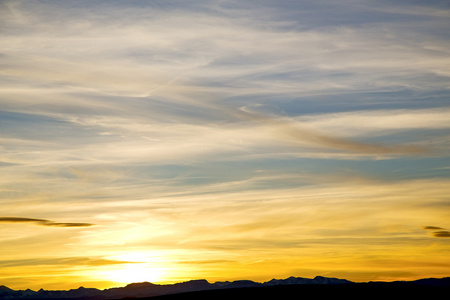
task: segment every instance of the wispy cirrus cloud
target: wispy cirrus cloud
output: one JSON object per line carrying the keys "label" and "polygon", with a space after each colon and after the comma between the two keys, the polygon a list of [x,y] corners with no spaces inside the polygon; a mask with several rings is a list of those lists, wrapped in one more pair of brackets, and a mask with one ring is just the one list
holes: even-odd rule
{"label": "wispy cirrus cloud", "polygon": [[64,222],[66,223],[52,221],[43,219],[26,218],[20,217],[0,217],[0,223],[26,223],[24,224],[30,223],[42,226],[57,227],[89,227],[94,226],[94,224],[88,223],[84,223]]}
{"label": "wispy cirrus cloud", "polygon": [[284,118],[271,118],[249,112],[245,112],[249,114],[249,118],[262,122],[269,125],[279,133],[279,136],[285,136],[291,138],[287,141],[295,143],[305,143],[327,148],[331,150],[341,150],[361,154],[371,154],[375,155],[380,154],[421,154],[426,153],[427,150],[423,148],[415,146],[401,145],[384,145],[359,142],[350,140],[343,137],[332,136],[332,135],[305,127],[300,123],[296,124]]}
{"label": "wispy cirrus cloud", "polygon": [[[9,31],[18,35],[4,35],[8,48],[4,49],[2,74],[13,84],[2,88],[4,110],[42,115],[58,120],[72,122],[71,130],[105,127],[96,134],[111,137],[100,144],[92,136],[69,141],[74,145],[70,150],[63,147],[62,151],[81,161],[98,161],[97,149],[109,149],[103,156],[111,161],[126,157],[141,161],[178,158],[182,160],[203,157],[207,152],[213,160],[224,155],[216,146],[219,139],[228,148],[251,152],[282,140],[303,149],[320,148],[330,157],[352,152],[356,158],[429,154],[427,146],[363,140],[388,132],[374,122],[365,123],[371,110],[356,112],[345,121],[345,116],[322,115],[322,120],[306,113],[299,114],[310,122],[289,121],[281,115],[291,107],[283,107],[284,102],[299,98],[355,93],[396,92],[408,89],[418,92],[443,88],[445,75],[448,71],[442,61],[448,59],[444,40],[427,37],[433,46],[431,51],[423,44],[421,32],[411,33],[408,44],[401,39],[403,28],[393,21],[388,31],[375,23],[356,29],[344,19],[336,19],[326,26],[304,28],[297,17],[282,22],[287,6],[307,17],[307,11],[320,8],[324,4],[282,4],[275,6],[268,2],[261,6],[253,2],[246,5],[198,2],[194,8],[181,4],[175,6],[146,4],[147,9],[127,7],[125,16],[119,7],[90,4],[92,11],[58,2],[45,5],[46,10],[33,10],[19,1],[7,1],[4,5],[9,12],[6,24]],[[270,117],[254,114],[245,116],[238,110],[249,103],[269,103],[280,108],[282,114]],[[352,7],[352,11],[409,11],[399,4],[394,8],[360,4]],[[391,118],[383,117],[384,121],[405,124],[404,119],[396,119],[397,111],[392,111]],[[270,130],[259,126],[241,122],[248,119],[257,120]],[[222,110],[219,103],[230,102],[231,111]],[[258,134],[253,138],[240,125],[246,126]],[[108,17],[97,19],[96,10],[102,10]],[[413,129],[420,130],[428,127],[419,121]],[[245,145],[232,144],[231,140],[251,141]],[[116,128],[103,125],[122,119]],[[88,123],[96,118],[104,120],[103,124]],[[236,13],[246,16],[236,23]],[[59,44],[66,51],[58,51],[53,44]],[[222,128],[224,122],[237,130]],[[265,22],[251,16],[264,15]],[[51,157],[59,154],[47,150]],[[63,137],[55,131],[52,137]],[[429,73],[441,75],[431,78]],[[363,124],[352,129],[354,123]],[[335,15],[326,9],[326,14]],[[356,23],[365,23],[357,18]],[[310,155],[300,150],[303,156]]]}

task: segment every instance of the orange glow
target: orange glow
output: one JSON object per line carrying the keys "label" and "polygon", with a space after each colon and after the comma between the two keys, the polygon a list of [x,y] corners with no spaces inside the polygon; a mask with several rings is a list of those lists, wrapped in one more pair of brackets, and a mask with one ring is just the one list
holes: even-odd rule
{"label": "orange glow", "polygon": [[115,269],[110,270],[103,272],[99,272],[104,278],[110,280],[114,282],[122,283],[147,282],[160,282],[162,278],[164,278],[165,273],[163,268],[154,267],[139,263],[134,264],[126,264]]}

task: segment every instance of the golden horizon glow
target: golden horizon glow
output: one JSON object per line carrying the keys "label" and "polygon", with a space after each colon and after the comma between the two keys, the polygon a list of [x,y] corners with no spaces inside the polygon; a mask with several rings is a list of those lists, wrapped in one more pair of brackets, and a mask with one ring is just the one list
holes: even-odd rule
{"label": "golden horizon glow", "polygon": [[163,279],[164,273],[163,269],[159,268],[155,268],[150,266],[146,266],[141,264],[125,264],[125,266],[118,267],[117,269],[109,270],[104,272],[100,272],[99,275],[106,279],[123,284],[127,284],[139,282],[153,282],[151,283],[159,282]]}
{"label": "golden horizon glow", "polygon": [[[73,251],[57,254],[61,259],[43,258],[48,249],[27,249],[30,260],[10,261],[11,266],[2,267],[6,278],[2,282],[12,288],[76,288],[81,285],[80,280],[60,283],[61,276],[79,276],[92,287],[111,288],[135,282],[173,283],[203,278],[211,282],[247,279],[262,282],[274,278],[327,276],[342,278],[358,282],[377,280],[411,280],[426,277],[447,277],[446,263],[434,264],[434,260],[445,262],[449,253],[448,240],[433,237],[434,230],[423,230],[423,224],[446,223],[447,211],[430,209],[426,202],[437,203],[444,199],[450,182],[446,180],[393,183],[375,181],[347,182],[341,178],[340,182],[329,182],[328,187],[321,185],[271,192],[214,193],[195,197],[176,197],[178,204],[169,210],[164,209],[145,222],[139,218],[146,215],[139,210],[111,212],[97,220],[95,227],[69,229],[78,231],[77,239],[69,238],[64,248]],[[63,234],[61,242],[68,231],[43,226],[26,225],[31,234]],[[34,274],[39,273],[43,264],[55,264],[52,268],[46,267],[46,275],[34,284]],[[25,225],[8,224],[11,237]],[[6,246],[5,251],[12,257],[17,250]],[[35,268],[14,267],[14,265],[36,264]],[[140,208],[154,201],[138,200]],[[97,210],[96,205],[87,205],[86,210]],[[25,283],[13,282],[19,275]],[[197,210],[198,203],[203,203],[201,211]],[[112,253],[103,259],[99,254]],[[399,209],[403,210],[401,217],[395,212]],[[308,206],[292,204],[309,202]],[[79,257],[82,252],[91,259]],[[121,223],[112,221],[121,218]],[[79,258],[69,259],[77,254]],[[363,199],[364,205],[357,204]],[[340,213],[336,217],[336,207]],[[88,267],[84,272],[82,265]]]}
{"label": "golden horizon glow", "polygon": [[131,262],[110,267],[105,271],[99,272],[98,276],[118,283],[127,284],[138,282],[161,282],[166,274],[165,269],[161,266],[163,261],[159,258],[155,258],[155,256],[144,252],[128,252],[130,253],[125,253],[112,257],[113,260],[128,262]]}

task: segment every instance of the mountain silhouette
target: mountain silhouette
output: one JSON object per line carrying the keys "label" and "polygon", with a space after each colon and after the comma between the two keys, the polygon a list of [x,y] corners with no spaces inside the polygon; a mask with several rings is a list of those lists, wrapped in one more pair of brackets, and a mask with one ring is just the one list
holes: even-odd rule
{"label": "mountain silhouette", "polygon": [[284,279],[275,279],[262,283],[246,280],[230,281],[211,283],[203,279],[171,284],[163,285],[146,282],[129,284],[124,287],[111,288],[103,290],[81,287],[77,289],[52,291],[42,289],[38,291],[26,290],[14,290],[4,286],[0,286],[0,300],[37,299],[47,299],[60,300],[64,299],[81,300],[134,299],[135,298],[160,300],[179,299],[189,296],[193,299],[241,299],[285,299],[285,296],[290,299],[292,295],[312,296],[316,298],[327,297],[334,297],[344,293],[347,299],[353,295],[363,297],[377,295],[387,298],[393,293],[402,293],[402,299],[409,294],[413,296],[422,295],[428,298],[435,293],[448,293],[450,289],[450,277],[438,279],[434,278],[421,279],[412,281],[378,282],[357,283],[342,279],[317,276],[313,279],[298,277],[291,277]]}

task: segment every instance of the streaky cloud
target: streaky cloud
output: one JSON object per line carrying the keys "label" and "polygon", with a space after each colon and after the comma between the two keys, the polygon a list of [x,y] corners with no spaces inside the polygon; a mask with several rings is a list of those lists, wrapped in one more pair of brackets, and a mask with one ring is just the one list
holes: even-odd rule
{"label": "streaky cloud", "polygon": [[433,232],[433,236],[439,238],[450,238],[450,231],[444,230],[440,231]]}
{"label": "streaky cloud", "polygon": [[435,226],[423,226],[422,229],[427,230],[444,230],[444,228]]}
{"label": "streaky cloud", "polygon": [[138,263],[127,261],[106,259],[97,257],[61,257],[59,258],[44,258],[22,259],[4,260],[0,260],[0,267],[6,268],[7,267],[15,267],[32,266],[55,265],[59,266],[64,265],[72,265],[77,266],[81,265],[96,266],[101,266],[123,264]]}
{"label": "streaky cloud", "polygon": [[439,230],[433,232],[432,235],[437,238],[446,238],[450,237],[450,231],[446,230],[444,230],[446,229],[441,227],[435,226],[423,226],[422,229],[427,230]]}
{"label": "streaky cloud", "polygon": [[72,223],[73,222],[65,223],[61,223],[43,219],[28,218],[18,217],[0,217],[0,223],[34,223],[37,225],[43,226],[58,227],[89,227],[94,226],[94,224],[88,223],[78,223],[80,222]]}
{"label": "streaky cloud", "polygon": [[408,145],[384,145],[358,142],[343,138],[333,136],[302,127],[301,125],[289,120],[281,118],[270,117],[251,111],[244,107],[239,110],[236,115],[262,123],[271,126],[285,138],[288,142],[296,143],[306,143],[322,147],[338,150],[362,154],[380,155],[387,154],[406,154],[413,155],[424,154],[428,152],[426,148]]}
{"label": "streaky cloud", "polygon": [[41,225],[47,226],[60,227],[88,227],[93,226],[93,224],[87,223],[63,223],[49,222],[45,222]]}
{"label": "streaky cloud", "polygon": [[7,223],[23,223],[36,222],[40,222],[45,221],[47,220],[29,218],[15,217],[0,217],[0,222]]}

